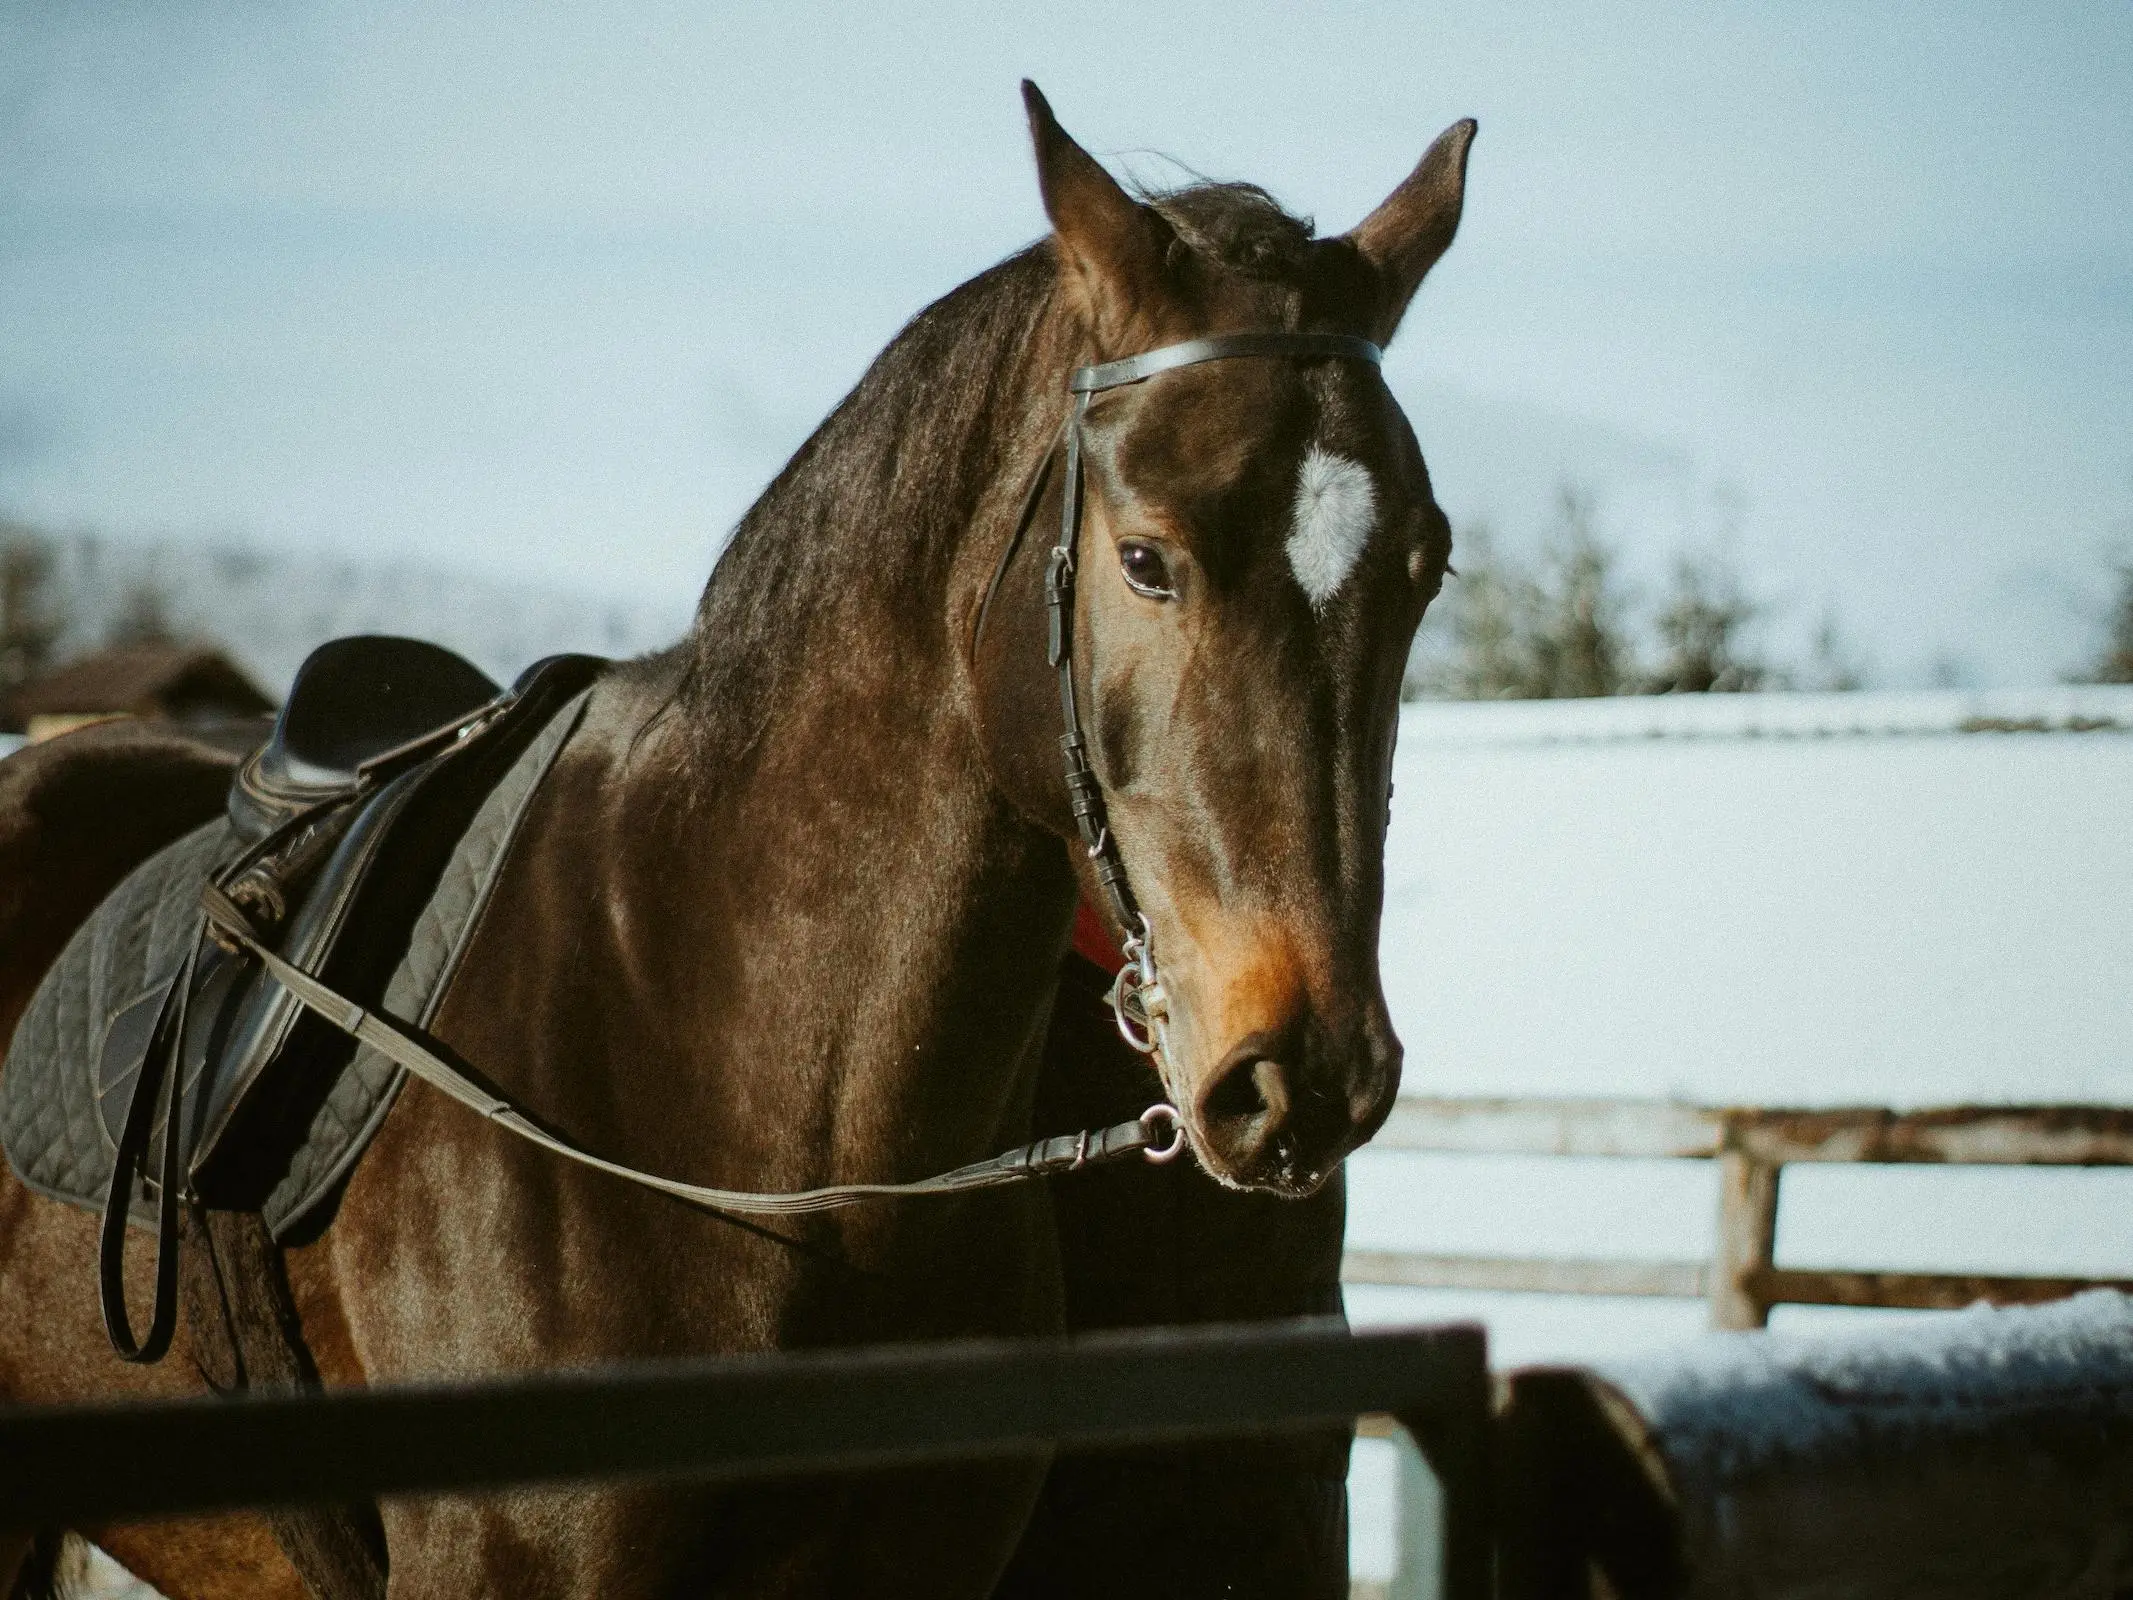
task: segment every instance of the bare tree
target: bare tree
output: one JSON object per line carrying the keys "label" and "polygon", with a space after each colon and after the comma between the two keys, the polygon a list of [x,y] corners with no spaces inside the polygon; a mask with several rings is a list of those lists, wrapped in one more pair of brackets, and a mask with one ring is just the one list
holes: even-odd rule
{"label": "bare tree", "polygon": [[50,541],[32,529],[17,524],[0,522],[0,692],[10,691],[41,674],[50,663],[52,653],[65,628],[64,608],[54,586],[54,554]]}
{"label": "bare tree", "polygon": [[1531,692],[1526,636],[1532,580],[1516,563],[1500,553],[1487,527],[1479,525],[1458,535],[1455,544],[1455,571],[1416,644],[1405,687],[1414,695],[1462,699],[1526,698]]}
{"label": "bare tree", "polygon": [[1646,686],[1657,693],[1749,692],[1777,686],[1777,675],[1751,652],[1746,636],[1765,608],[1748,596],[1733,562],[1717,551],[1676,556],[1668,596],[1653,621],[1661,649],[1661,660]]}
{"label": "bare tree", "polygon": [[1463,699],[1520,699],[1585,697],[1634,691],[1636,650],[1628,625],[1629,599],[1618,581],[1616,556],[1597,531],[1590,497],[1567,485],[1559,494],[1557,523],[1550,529],[1537,560],[1531,566],[1499,547],[1484,527],[1460,533],[1455,545],[1456,574],[1439,604],[1444,620],[1427,623],[1410,667],[1406,685],[1414,694]]}
{"label": "bare tree", "polygon": [[170,619],[168,597],[162,584],[153,577],[145,577],[128,584],[106,630],[106,644],[117,647],[165,644],[178,637]]}
{"label": "bare tree", "polygon": [[1636,681],[1635,648],[1628,626],[1629,599],[1618,584],[1616,555],[1598,533],[1591,494],[1567,484],[1559,490],[1557,517],[1544,546],[1537,580],[1532,588],[1532,611],[1527,651],[1532,667],[1532,698],[1576,698],[1613,695],[1631,691]]}
{"label": "bare tree", "polygon": [[1833,609],[1825,610],[1812,641],[1809,663],[1800,683],[1801,687],[1813,690],[1841,692],[1857,691],[1865,686],[1867,666],[1853,645]]}
{"label": "bare tree", "polygon": [[2076,677],[2076,681],[2118,684],[2133,683],[2133,556],[2126,556],[2115,562],[2115,592],[2104,625],[2104,637],[2098,653],[2090,665]]}
{"label": "bare tree", "polygon": [[[1757,644],[1758,630],[1773,608],[1752,593],[1731,556],[1728,532],[1675,558],[1668,588],[1655,609],[1642,610],[1621,575],[1618,554],[1599,529],[1592,496],[1567,484],[1558,493],[1556,515],[1535,557],[1524,561],[1498,544],[1484,527],[1460,532],[1454,550],[1456,573],[1419,635],[1402,690],[1412,698],[1499,699],[1566,698],[1648,693],[1747,692],[1788,688],[1851,690],[1861,687],[1866,670],[1831,612],[1824,614],[1807,661],[1795,669],[1771,660]],[[2133,633],[2133,587],[2129,587],[2123,626]]]}

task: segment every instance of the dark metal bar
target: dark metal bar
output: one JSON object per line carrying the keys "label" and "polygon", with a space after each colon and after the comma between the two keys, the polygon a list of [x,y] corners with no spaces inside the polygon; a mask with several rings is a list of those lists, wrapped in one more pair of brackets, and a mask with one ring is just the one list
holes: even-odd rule
{"label": "dark metal bar", "polygon": [[1460,1388],[1430,1409],[1397,1412],[1439,1482],[1441,1504],[1442,1600],[1488,1600],[1494,1591],[1493,1487],[1491,1469],[1491,1385],[1485,1362],[1478,1368],[1468,1367],[1450,1380]]}
{"label": "dark metal bar", "polygon": [[746,1357],[471,1382],[114,1406],[0,1409],[0,1527],[54,1526],[234,1508],[628,1477],[720,1480],[820,1472],[1020,1452],[1060,1445],[1259,1433],[1389,1411],[1422,1426],[1486,1434],[1486,1338],[1478,1326],[1354,1333],[1320,1322],[1103,1335],[1074,1340],[953,1344]]}

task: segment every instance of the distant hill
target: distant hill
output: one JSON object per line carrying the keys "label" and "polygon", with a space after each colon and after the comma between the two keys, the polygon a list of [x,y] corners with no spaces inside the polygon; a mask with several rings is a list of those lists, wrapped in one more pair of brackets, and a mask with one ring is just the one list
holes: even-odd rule
{"label": "distant hill", "polygon": [[369,631],[427,638],[460,652],[502,682],[542,655],[571,650],[627,658],[678,639],[687,626],[695,595],[677,595],[670,604],[617,595],[577,593],[554,585],[518,584],[441,568],[175,543],[132,543],[79,535],[51,537],[50,593],[62,627],[54,656],[63,659],[145,631],[215,641],[278,697],[305,656],[324,639]]}

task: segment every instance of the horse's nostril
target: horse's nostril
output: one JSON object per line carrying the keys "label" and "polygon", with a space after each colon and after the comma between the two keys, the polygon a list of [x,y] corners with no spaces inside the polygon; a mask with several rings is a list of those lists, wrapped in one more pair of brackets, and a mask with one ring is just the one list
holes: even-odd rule
{"label": "horse's nostril", "polygon": [[1200,1100],[1203,1123],[1211,1133],[1219,1132],[1234,1141],[1255,1145],[1284,1126],[1292,1106],[1288,1069],[1277,1061],[1251,1051],[1239,1049]]}
{"label": "horse's nostril", "polygon": [[[1279,1094],[1279,1066],[1262,1058],[1248,1058],[1227,1067],[1205,1097],[1203,1103],[1204,1115],[1209,1122],[1248,1121],[1275,1109],[1275,1098],[1285,1100],[1286,1096]],[[1276,1096],[1268,1094],[1270,1088],[1277,1090]]]}

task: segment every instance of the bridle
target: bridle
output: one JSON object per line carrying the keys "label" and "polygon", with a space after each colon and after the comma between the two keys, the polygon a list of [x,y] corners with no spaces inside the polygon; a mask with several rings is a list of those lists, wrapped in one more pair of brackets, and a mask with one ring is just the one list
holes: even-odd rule
{"label": "bridle", "polygon": [[[600,1157],[529,1116],[432,1048],[420,1030],[354,1002],[273,951],[247,909],[211,879],[200,896],[208,927],[219,941],[248,953],[306,1009],[500,1127],[566,1159],[707,1209],[747,1215],[801,1215],[874,1199],[966,1192],[1139,1156],[1155,1164],[1174,1160],[1186,1143],[1183,1117],[1174,1104],[1161,1102],[1126,1123],[1031,1142],[992,1158],[912,1183],[836,1185],[785,1194],[727,1190],[673,1180]],[[1060,742],[1071,809],[1115,926],[1126,931],[1124,964],[1109,994],[1121,1034],[1137,1049],[1154,1056],[1168,1088],[1167,1003],[1155,963],[1150,926],[1133,895],[1121,855],[1108,827],[1102,787],[1089,763],[1074,681],[1073,602],[1082,500],[1082,424],[1094,396],[1185,366],[1243,356],[1381,361],[1377,345],[1349,335],[1270,332],[1200,338],[1072,372],[1068,386],[1075,399],[1063,431],[1065,466],[1061,527],[1045,570],[1049,663],[1057,672],[1064,727]],[[1039,503],[1055,446],[1042,467],[980,609],[977,629]]]}
{"label": "bridle", "polygon": [[1074,399],[1059,442],[1045,457],[981,605],[973,649],[1002,577],[1041,501],[1052,459],[1064,450],[1060,529],[1044,569],[1048,663],[1056,672],[1064,729],[1059,739],[1070,810],[1115,928],[1121,931],[1124,960],[1108,995],[1120,1034],[1132,1048],[1154,1057],[1166,1086],[1170,1087],[1167,1034],[1168,1002],[1155,962],[1152,928],[1134,896],[1118,846],[1109,829],[1101,786],[1089,762],[1073,670],[1074,600],[1083,499],[1083,426],[1096,395],[1140,383],[1166,372],[1211,361],[1248,357],[1355,360],[1378,366],[1383,356],[1377,344],[1353,335],[1276,331],[1232,334],[1180,342],[1122,359],[1075,369],[1066,385]]}

